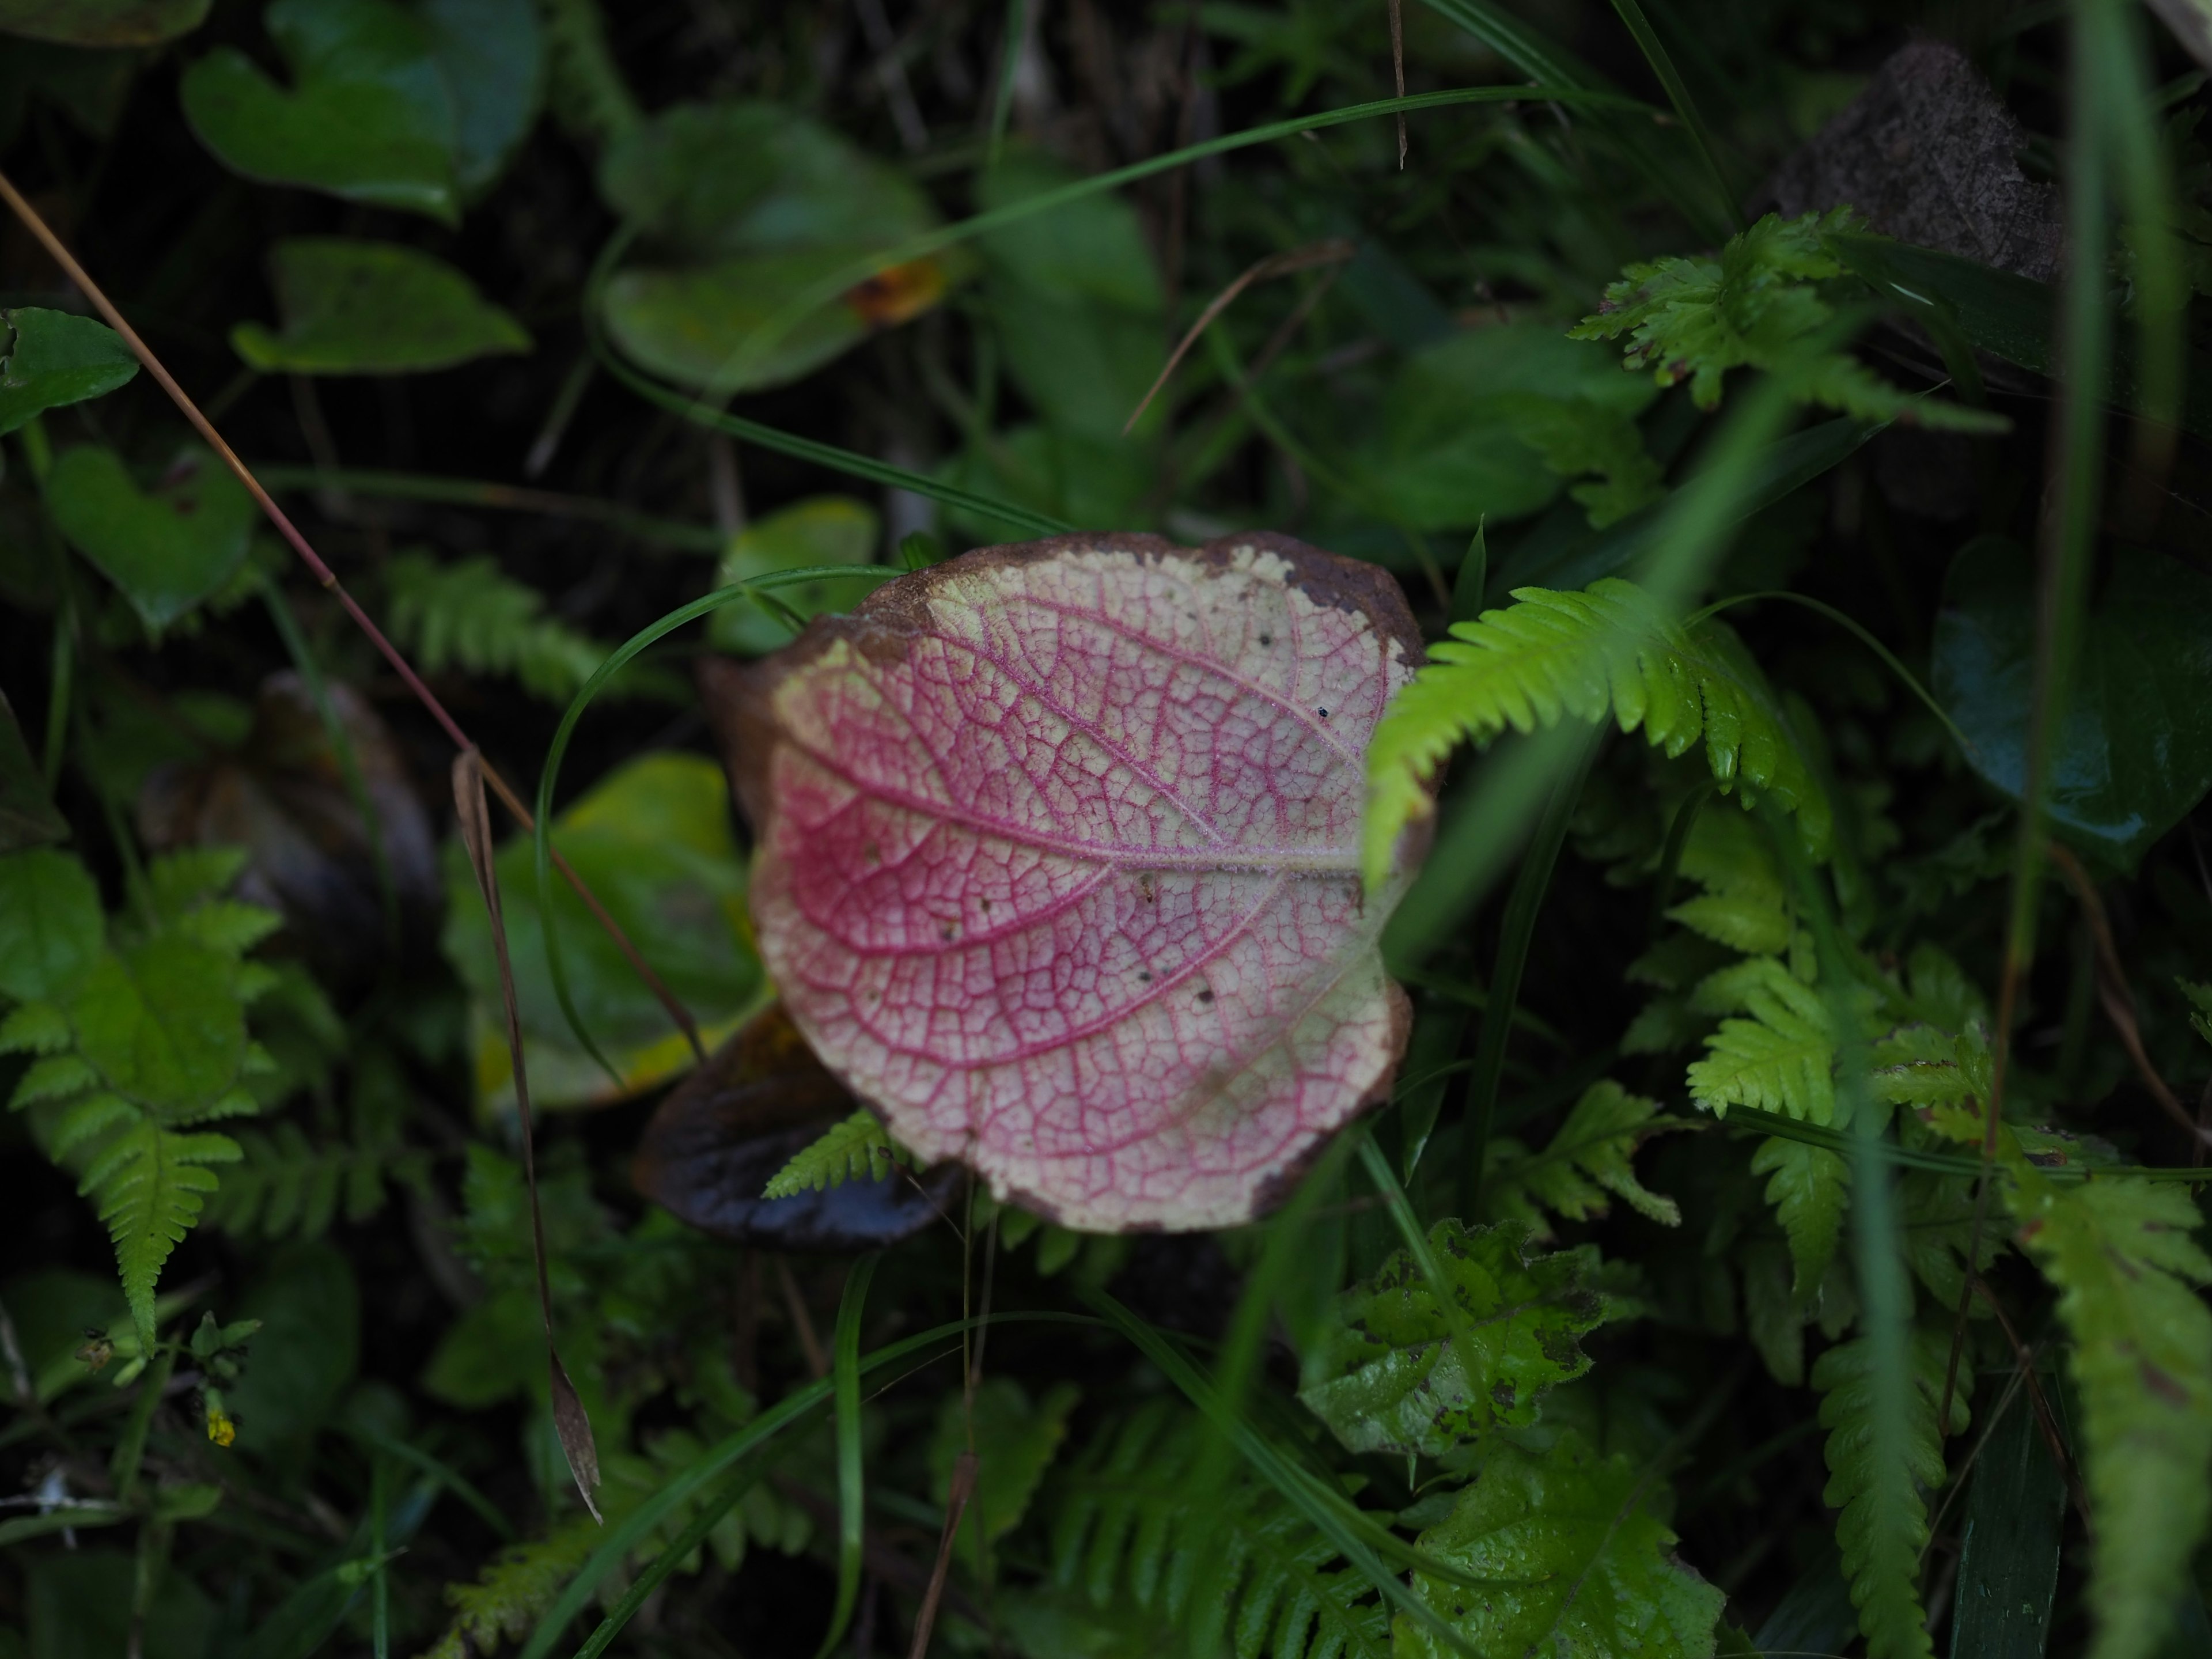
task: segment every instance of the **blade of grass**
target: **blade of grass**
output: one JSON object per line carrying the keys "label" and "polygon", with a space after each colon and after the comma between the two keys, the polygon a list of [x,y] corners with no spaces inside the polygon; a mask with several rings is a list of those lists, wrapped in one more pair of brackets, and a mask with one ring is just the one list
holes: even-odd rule
{"label": "blade of grass", "polygon": [[[551,844],[552,804],[559,768],[578,721],[605,684],[644,650],[674,630],[722,606],[755,597],[760,592],[831,577],[896,577],[906,573],[886,565],[817,566],[769,574],[717,589],[663,616],[618,647],[585,682],[563,714],[542,770],[537,797],[538,811],[526,821],[532,835],[535,880],[544,954],[556,998],[571,1032],[618,1087],[624,1086],[620,1072],[607,1060],[585,1027],[568,983],[556,916],[551,903],[550,868],[562,861]],[[695,1035],[694,1053],[702,1062],[705,1057]]]}
{"label": "blade of grass", "polygon": [[728,539],[712,526],[687,524],[647,515],[598,498],[504,484],[492,481],[457,478],[394,471],[261,464],[253,470],[271,491],[337,489],[362,495],[530,514],[604,524],[650,544],[706,554],[720,554]]}
{"label": "blade of grass", "polygon": [[1728,217],[1740,231],[1747,222],[1719,159],[1712,137],[1684,80],[1637,0],[1613,0],[1613,8],[1636,41],[1698,149]]}
{"label": "blade of grass", "polygon": [[831,1619],[816,1658],[825,1659],[848,1628],[860,1591],[865,1530],[864,1460],[861,1436],[859,1351],[861,1322],[867,1288],[880,1259],[880,1252],[862,1256],[850,1270],[842,1297],[835,1331],[833,1372],[839,1511],[838,1583]]}
{"label": "blade of grass", "polygon": [[1514,1011],[1541,904],[1565,838],[1567,828],[1600,746],[1596,731],[1583,730],[1581,753],[1555,781],[1522,860],[1502,918],[1499,940],[1488,988],[1488,1005],[1483,1012],[1464,1113],[1469,1144],[1464,1148],[1458,1206],[1462,1219],[1474,1224]]}
{"label": "blade of grass", "polygon": [[[0,198],[125,343],[205,442],[220,456],[288,544],[366,636],[460,752],[474,749],[472,741],[321,557],[93,278],[3,173],[0,174]],[[564,860],[556,858],[558,869],[702,1059],[703,1050],[690,1013],[641,957],[590,888]],[[483,780],[526,830],[532,817],[496,769],[483,762]]]}
{"label": "blade of grass", "polygon": [[[607,1529],[605,1537],[543,1616],[515,1659],[546,1659],[563,1630],[580,1613],[607,1575],[619,1568],[640,1543],[654,1534],[669,1515],[744,1457],[832,1402],[835,1378],[823,1378],[793,1393],[746,1425],[709,1448]],[[1096,1328],[1102,1322],[1079,1314],[1043,1310],[1002,1312],[976,1321],[951,1321],[862,1356],[857,1364],[862,1376],[935,1346],[945,1349],[934,1358],[957,1354],[961,1334],[973,1324],[1027,1322]]]}

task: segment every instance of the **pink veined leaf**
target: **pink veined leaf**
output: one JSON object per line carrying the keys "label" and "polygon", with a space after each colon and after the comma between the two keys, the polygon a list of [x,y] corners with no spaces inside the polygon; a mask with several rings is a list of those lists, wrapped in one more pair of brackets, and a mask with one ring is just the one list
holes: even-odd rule
{"label": "pink veined leaf", "polygon": [[1359,875],[1365,749],[1387,702],[1418,666],[1422,647],[1402,594],[1383,571],[1271,535],[1234,536],[1192,550],[1150,536],[1075,536],[976,552],[888,584],[848,617],[817,619],[797,643],[758,665],[711,664],[704,681],[760,850],[750,893],[758,944],[792,1017],[832,1071],[883,1113],[893,1136],[929,1161],[958,1158],[987,1177],[994,1193],[1081,1230],[1205,1229],[1246,1221],[1282,1195],[1329,1133],[1387,1094],[1408,1024],[1405,996],[1383,972],[1377,939],[1424,847],[1408,839],[1382,891],[1364,893]]}

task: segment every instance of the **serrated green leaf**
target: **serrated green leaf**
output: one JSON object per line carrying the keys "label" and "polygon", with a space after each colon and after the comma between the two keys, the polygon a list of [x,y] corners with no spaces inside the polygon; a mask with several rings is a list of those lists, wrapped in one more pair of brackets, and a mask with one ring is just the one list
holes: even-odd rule
{"label": "serrated green leaf", "polygon": [[2203,1219],[2185,1188],[2105,1176],[2062,1188],[2022,1163],[2014,1165],[2010,1200],[2025,1249],[2059,1291],[2058,1316],[2074,1340],[2068,1364],[2081,1402],[2087,1480],[2098,1529],[2087,1596],[2096,1622],[2089,1659],[2149,1659],[2158,1650],[2192,1557],[2212,1518],[2212,1313],[2194,1287],[2212,1281],[2212,1261],[2192,1237]]}
{"label": "serrated green leaf", "polygon": [[[1454,1341],[1445,1310],[1408,1251],[1395,1252],[1373,1277],[1341,1296],[1322,1379],[1301,1389],[1299,1397],[1351,1450],[1416,1451],[1433,1456],[1499,1425],[1534,1422],[1543,1392],[1588,1370],[1577,1339],[1607,1317],[1604,1300],[1587,1282],[1596,1264],[1594,1247],[1532,1257],[1524,1252],[1528,1229],[1515,1224],[1467,1230],[1454,1219],[1431,1228],[1429,1240],[1468,1328],[1464,1343]],[[1476,1375],[1469,1376],[1462,1347],[1470,1347]]]}
{"label": "serrated green leaf", "polygon": [[[1489,1455],[1475,1483],[1461,1492],[1449,1518],[1419,1534],[1419,1547],[1486,1583],[1477,1589],[1415,1573],[1416,1591],[1480,1655],[1515,1655],[1519,1659],[1579,1659],[1635,1655],[1639,1659],[1709,1659],[1726,1597],[1671,1553],[1676,1537],[1654,1514],[1655,1486],[1624,1454],[1602,1458],[1575,1431],[1567,1431],[1540,1455],[1505,1443]],[[1393,1624],[1396,1659],[1444,1659],[1447,1652],[1430,1632],[1401,1613]]]}
{"label": "serrated green leaf", "polygon": [[105,927],[97,888],[79,859],[52,849],[36,848],[0,856],[0,994],[27,1003],[55,996],[90,965],[101,951]]}
{"label": "serrated green leaf", "polygon": [[874,1181],[889,1177],[894,1164],[912,1163],[910,1157],[891,1141],[874,1114],[864,1108],[836,1125],[797,1154],[769,1182],[762,1195],[770,1200],[840,1187],[848,1179]]}
{"label": "serrated green leaf", "polygon": [[0,1053],[54,1054],[70,1047],[73,1040],[65,1013],[58,1006],[47,1001],[24,1003],[10,1012],[0,1024]]}
{"label": "serrated green leaf", "polygon": [[167,921],[176,921],[196,906],[228,889],[245,869],[251,858],[246,848],[231,846],[194,846],[172,851],[153,860],[148,869],[148,884],[157,914]]}
{"label": "serrated green leaf", "polygon": [[271,280],[283,323],[278,331],[249,321],[232,330],[231,344],[246,363],[263,372],[317,374],[386,374],[430,372],[491,355],[527,352],[532,344],[529,335],[508,312],[483,300],[470,279],[441,259],[406,246],[334,236],[280,240],[270,252]]}
{"label": "serrated green leaf", "polygon": [[1693,997],[1693,1005],[1710,1010],[1738,1006],[1751,1018],[1726,1019],[1705,1041],[1709,1057],[1692,1063],[1686,1074],[1692,1098],[1722,1117],[1733,1103],[1827,1125],[1834,1120],[1834,1041],[1825,998],[1772,959],[1761,957],[1710,977]]}
{"label": "serrated green leaf", "polygon": [[99,397],[127,383],[137,373],[138,362],[119,335],[97,321],[62,312],[30,307],[0,310],[0,325],[7,331],[8,352],[0,360],[0,435],[15,430],[41,411]]}
{"label": "serrated green leaf", "polygon": [[143,1352],[150,1352],[155,1335],[154,1291],[162,1265],[200,1213],[206,1195],[217,1188],[217,1177],[207,1165],[236,1161],[240,1149],[228,1136],[209,1133],[181,1134],[149,1121],[127,1132],[100,1154],[82,1180],[79,1190],[93,1199],[114,1243],[122,1283]]}
{"label": "serrated green leaf", "polygon": [[1543,1152],[1532,1153],[1516,1140],[1503,1137],[1492,1144],[1484,1201],[1496,1217],[1524,1225],[1534,1239],[1551,1236],[1546,1210],[1577,1222],[1607,1214],[1608,1194],[1664,1226],[1680,1225],[1680,1210],[1672,1199],[1650,1192],[1638,1180],[1632,1159],[1637,1149],[1654,1134],[1694,1127],[1680,1120],[1662,1118],[1657,1101],[1627,1093],[1618,1084],[1605,1079],[1586,1091]]}
{"label": "serrated green leaf", "polygon": [[186,937],[164,933],[102,957],[74,988],[67,1005],[80,1049],[110,1087],[171,1123],[186,1122],[212,1106],[234,1086],[246,1046],[244,1012],[230,986],[234,970],[228,960]]}
{"label": "serrated green leaf", "polygon": [[234,901],[217,900],[198,905],[176,921],[176,933],[198,942],[219,955],[238,958],[282,927],[283,917],[273,910]]}
{"label": "serrated green leaf", "polygon": [[1832,240],[1856,228],[1856,211],[1840,207],[1785,221],[1771,213],[1729,240],[1717,258],[1670,258],[1627,267],[1624,280],[1606,289],[1603,309],[1570,331],[1571,337],[1613,339],[1630,335],[1625,363],[1632,369],[1651,367],[1660,387],[1688,380],[1697,406],[1711,410],[1721,402],[1723,378],[1730,369],[1750,368],[1780,375],[1794,398],[1869,421],[1901,420],[1933,428],[1985,434],[2005,431],[2009,423],[1988,411],[1914,396],[1891,384],[1844,350],[1809,351],[1810,342],[1833,322],[1838,307],[1865,295]]}
{"label": "serrated green leaf", "polygon": [[[1948,1358],[1949,1334],[1945,1330],[1915,1329],[1909,1347],[1913,1386],[1908,1390],[1906,1464],[1896,1467],[1878,1454],[1875,1422],[1877,1391],[1874,1342],[1863,1336],[1828,1349],[1814,1365],[1811,1382],[1824,1394],[1819,1420],[1829,1431],[1825,1456],[1832,1475],[1822,1497],[1830,1507],[1841,1509],[1836,1534],[1870,1659],[1930,1659],[1932,1650],[1917,1588],[1921,1555],[1928,1542],[1928,1516],[1923,1492],[1944,1484],[1946,1468],[1936,1416]],[[1968,1426],[1964,1391],[1953,1396],[1953,1431]]]}
{"label": "serrated green leaf", "polygon": [[1849,1202],[1850,1172],[1844,1160],[1832,1151],[1771,1135],[1762,1142],[1751,1160],[1752,1173],[1770,1176],[1764,1194],[1783,1225],[1793,1266],[1793,1297],[1802,1305],[1816,1292],[1834,1257]]}
{"label": "serrated green leaf", "polygon": [[1036,1400],[1013,1378],[996,1376],[986,1379],[974,1392],[972,1416],[962,1394],[949,1393],[941,1403],[929,1450],[929,1465],[938,1502],[946,1502],[956,1458],[972,1443],[978,1461],[973,1494],[955,1559],[974,1562],[975,1538],[979,1528],[987,1552],[1021,1523],[1061,1444],[1080,1391],[1072,1384],[1058,1384]]}
{"label": "serrated green leaf", "polygon": [[100,1075],[76,1054],[61,1054],[38,1060],[27,1070],[18,1082],[9,1101],[9,1109],[15,1110],[37,1101],[64,1098],[97,1086]]}
{"label": "serrated green leaf", "polygon": [[1831,805],[1764,676],[1726,625],[1711,618],[1686,628],[1662,615],[1642,588],[1607,577],[1581,593],[1517,588],[1513,606],[1452,625],[1450,638],[1431,647],[1428,663],[1394,699],[1370,744],[1364,863],[1370,885],[1379,884],[1404,825],[1433,810],[1426,786],[1451,750],[1464,740],[1485,744],[1508,728],[1526,732],[1571,718],[1593,723],[1611,717],[1625,732],[1642,728],[1649,743],[1673,757],[1702,741],[1713,778],[1747,808],[1767,795],[1794,815],[1808,850],[1823,854],[1833,828]]}

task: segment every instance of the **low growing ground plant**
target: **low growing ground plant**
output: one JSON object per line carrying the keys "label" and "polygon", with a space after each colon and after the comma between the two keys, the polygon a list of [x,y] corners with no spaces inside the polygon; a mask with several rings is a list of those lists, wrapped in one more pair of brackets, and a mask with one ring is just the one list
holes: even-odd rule
{"label": "low growing ground plant", "polygon": [[1929,8],[1875,0],[910,4],[688,0],[0,0],[0,1072],[9,1236],[0,1297],[0,1659],[862,1656],[1249,1659],[2192,1659],[2212,1653],[2212,1311],[2201,1194],[2212,1176],[2211,161],[2201,136],[2212,27],[2191,0]]}

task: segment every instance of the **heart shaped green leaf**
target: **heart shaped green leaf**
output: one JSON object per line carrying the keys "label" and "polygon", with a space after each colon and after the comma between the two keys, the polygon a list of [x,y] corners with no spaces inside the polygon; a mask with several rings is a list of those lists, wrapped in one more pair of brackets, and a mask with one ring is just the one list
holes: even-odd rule
{"label": "heart shaped green leaf", "polygon": [[425,21],[388,0],[275,0],[264,21],[294,77],[292,88],[281,87],[236,47],[222,46],[192,65],[182,79],[185,116],[202,141],[234,171],[264,182],[303,185],[368,204],[422,213],[449,222],[459,217],[458,118],[453,94],[435,58],[436,38]]}
{"label": "heart shaped green leaf", "polygon": [[114,452],[96,445],[66,451],[56,462],[47,482],[47,504],[63,535],[123,592],[151,631],[164,628],[221,589],[246,556],[257,510],[250,495],[209,452],[197,447],[183,449],[152,491],[143,491]]}
{"label": "heart shaped green leaf", "polygon": [[118,335],[97,321],[53,310],[21,307],[0,312],[0,323],[9,330],[8,354],[0,359],[0,434],[15,430],[40,411],[100,396],[125,384],[137,373],[137,362]]}
{"label": "heart shaped green leaf", "polygon": [[423,0],[418,12],[430,33],[433,56],[453,101],[453,173],[464,197],[474,197],[487,189],[506,166],[536,119],[543,101],[545,55],[543,28],[533,0]]}
{"label": "heart shaped green leaf", "polygon": [[[2083,848],[2129,869],[2212,787],[2212,579],[2173,558],[2124,545],[2115,551],[2083,624],[2081,656],[2069,707],[2052,758],[2049,811],[2055,829]],[[1974,745],[1968,760],[1985,780],[2016,799],[2024,787],[2035,659],[2034,574],[2031,556],[2011,543],[1992,537],[1977,539],[1960,552],[1947,574],[1934,642],[1933,678],[1936,694]]]}
{"label": "heart shaped green leaf", "polygon": [[[725,586],[779,571],[830,565],[868,563],[881,534],[878,515],[865,503],[847,496],[828,495],[800,501],[753,524],[732,539],[721,563],[717,586]],[[763,654],[790,642],[792,631],[782,621],[757,605],[736,604],[714,612],[709,628],[716,648],[748,657]],[[801,619],[848,610],[883,580],[872,575],[849,579],[825,578],[799,586],[780,588],[772,596]]]}
{"label": "heart shaped green leaf", "polygon": [[68,46],[110,48],[154,46],[196,29],[205,21],[212,0],[0,0],[0,32]]}
{"label": "heart shaped green leaf", "polygon": [[613,278],[604,293],[603,315],[618,346],[641,365],[679,383],[725,393],[778,385],[800,378],[880,328],[902,322],[935,305],[960,271],[959,261],[941,254],[896,267],[793,318],[787,311],[810,287],[938,223],[935,210],[920,188],[828,130],[791,111],[762,102],[673,107],[616,143],[601,166],[599,185],[605,200],[649,239],[650,252]]}
{"label": "heart shaped green leaf", "polygon": [[531,337],[508,312],[483,300],[465,276],[436,257],[401,245],[340,238],[298,238],[278,242],[271,252],[271,278],[283,323],[280,332],[255,323],[240,324],[232,333],[232,345],[249,365],[268,373],[336,374],[399,374],[446,368],[481,356],[528,351]]}

